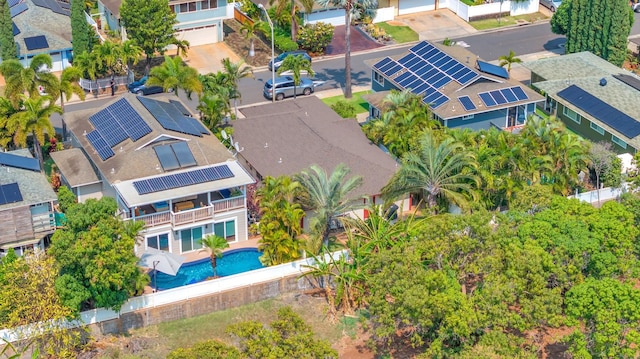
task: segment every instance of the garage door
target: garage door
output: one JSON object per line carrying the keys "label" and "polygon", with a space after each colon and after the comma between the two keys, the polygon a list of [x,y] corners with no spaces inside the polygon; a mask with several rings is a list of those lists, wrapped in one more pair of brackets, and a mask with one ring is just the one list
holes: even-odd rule
{"label": "garage door", "polygon": [[308,15],[307,23],[314,24],[318,22],[322,22],[330,24],[336,26],[345,25],[345,15],[344,10],[340,9],[335,9],[331,10],[325,10],[314,12]]}
{"label": "garage door", "polygon": [[214,43],[218,42],[218,27],[214,25],[209,27],[203,28],[199,28],[188,30],[184,30],[179,32],[181,39],[189,41],[190,46],[196,46]]}
{"label": "garage door", "polygon": [[430,11],[435,10],[435,0],[399,0],[399,6],[398,11],[399,15],[404,15],[409,14],[426,11]]}

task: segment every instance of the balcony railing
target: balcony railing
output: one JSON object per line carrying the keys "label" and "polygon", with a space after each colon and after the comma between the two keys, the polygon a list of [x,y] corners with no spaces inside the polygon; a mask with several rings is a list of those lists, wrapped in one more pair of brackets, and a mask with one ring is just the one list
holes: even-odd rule
{"label": "balcony railing", "polygon": [[236,209],[244,208],[244,197],[241,196],[228,199],[220,200],[213,202],[208,206],[194,209],[181,211],[177,212],[169,211],[139,216],[132,218],[127,218],[130,220],[132,219],[145,222],[147,228],[165,224],[169,224],[176,226],[185,224],[194,223],[213,218],[215,214],[227,212]]}

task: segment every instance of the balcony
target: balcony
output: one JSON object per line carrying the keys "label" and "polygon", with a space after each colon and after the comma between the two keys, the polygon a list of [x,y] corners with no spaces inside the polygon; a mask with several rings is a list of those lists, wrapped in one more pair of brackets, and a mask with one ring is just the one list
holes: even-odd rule
{"label": "balcony", "polygon": [[141,214],[138,216],[126,218],[129,220],[142,221],[146,223],[145,227],[151,227],[168,224],[175,226],[194,223],[214,218],[215,215],[233,210],[245,208],[245,196],[239,196],[210,202],[207,206],[194,207],[193,201],[185,201],[174,203],[171,209],[166,211],[147,214]]}

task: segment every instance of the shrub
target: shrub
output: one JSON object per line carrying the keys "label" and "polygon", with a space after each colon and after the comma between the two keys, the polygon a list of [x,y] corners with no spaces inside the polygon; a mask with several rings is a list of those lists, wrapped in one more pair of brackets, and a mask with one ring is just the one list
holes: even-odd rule
{"label": "shrub", "polygon": [[339,100],[339,101],[332,105],[331,106],[332,109],[343,118],[354,118],[356,115],[356,110],[355,106],[351,103],[344,100]]}
{"label": "shrub", "polygon": [[64,213],[66,213],[68,209],[75,205],[77,202],[77,198],[69,188],[65,186],[61,186],[58,190],[58,202],[60,206],[60,210]]}
{"label": "shrub", "polygon": [[319,22],[311,25],[307,25],[301,28],[298,33],[298,43],[301,48],[313,53],[319,54],[325,52],[327,46],[331,43],[334,32],[334,25]]}
{"label": "shrub", "polygon": [[284,36],[276,35],[275,38],[275,47],[279,49],[280,51],[284,52],[297,50],[298,48],[298,44],[292,40],[289,36]]}

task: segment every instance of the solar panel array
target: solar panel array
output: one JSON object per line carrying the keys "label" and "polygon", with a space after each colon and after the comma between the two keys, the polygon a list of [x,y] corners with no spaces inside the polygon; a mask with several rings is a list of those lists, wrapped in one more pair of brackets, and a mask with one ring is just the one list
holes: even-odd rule
{"label": "solar panel array", "polygon": [[190,111],[182,104],[182,102],[174,100],[169,100],[169,102],[175,106],[184,116],[190,116],[192,115]]}
{"label": "solar panel array", "polygon": [[19,34],[20,34],[20,30],[19,29],[15,23],[16,22],[12,22],[13,36],[15,36]]}
{"label": "solar panel array", "polygon": [[478,69],[482,72],[507,79],[509,78],[509,74],[507,70],[505,68],[482,61],[477,60]]}
{"label": "solar panel array", "polygon": [[476,109],[476,107],[474,103],[472,101],[469,96],[460,96],[462,97],[458,97],[458,99],[466,111],[471,111]]}
{"label": "solar panel array", "polygon": [[38,159],[22,156],[16,155],[8,153],[4,153],[0,152],[0,165],[29,170],[37,172],[40,172],[40,167]]}
{"label": "solar panel array", "polygon": [[204,134],[209,134],[208,130],[197,120],[190,117],[184,116],[183,111],[175,106],[173,103],[155,100],[140,96],[138,99],[160,124],[163,128],[177,132],[188,134],[200,137]]}
{"label": "solar panel array", "polygon": [[575,106],[629,138],[633,138],[640,135],[640,122],[629,116],[575,85],[571,85],[562,91],[558,92],[558,96],[566,100]]}
{"label": "solar panel array", "polygon": [[618,75],[613,75],[613,77],[631,87],[639,91],[640,91],[640,79],[636,76],[629,75],[625,74],[616,74]]}
{"label": "solar panel array", "polygon": [[49,45],[44,35],[38,35],[40,36],[29,37],[25,37],[24,40],[27,50],[32,51],[30,50],[44,49],[49,47]]}
{"label": "solar panel array", "polygon": [[141,195],[162,191],[181,187],[210,182],[233,177],[233,173],[226,164],[212,167],[174,174],[143,180],[133,182],[134,187],[140,196]]}
{"label": "solar panel array", "polygon": [[55,0],[32,0],[34,5],[52,10],[55,14],[56,13],[68,16],[70,15],[69,4],[65,3],[60,3]]}
{"label": "solar panel array", "polygon": [[27,10],[28,10],[28,7],[26,3],[19,3],[14,6],[10,8],[10,14],[12,18],[18,15]]}
{"label": "solar panel array", "polygon": [[103,161],[115,155],[112,149],[98,131],[96,130],[88,133],[86,137],[91,144],[97,152],[99,156]]}
{"label": "solar panel array", "polygon": [[438,90],[453,81],[457,82],[465,86],[480,76],[476,72],[427,42],[422,42],[409,49],[409,53],[396,61],[388,57],[373,65],[375,69],[391,79],[403,88],[423,97],[423,101],[435,109],[450,99]]}
{"label": "solar panel array", "polygon": [[17,183],[12,183],[10,184],[0,185],[0,206],[9,203],[14,203],[24,201],[20,191],[19,187]]}
{"label": "solar panel array", "polygon": [[528,99],[528,95],[520,87],[516,86],[516,87],[505,88],[497,90],[480,93],[478,94],[481,99],[486,107],[491,107],[526,100]]}
{"label": "solar panel array", "polygon": [[168,145],[155,146],[154,149],[159,160],[162,166],[165,171],[193,166],[197,164],[195,159],[187,143],[185,142],[179,142]]}

